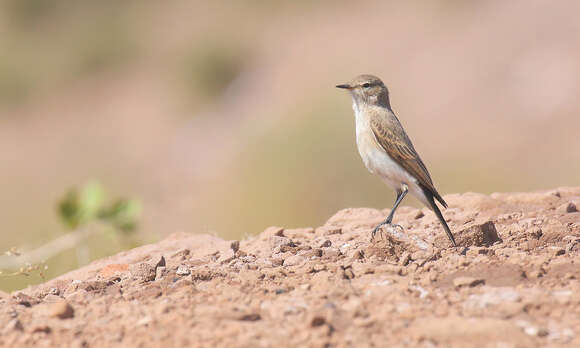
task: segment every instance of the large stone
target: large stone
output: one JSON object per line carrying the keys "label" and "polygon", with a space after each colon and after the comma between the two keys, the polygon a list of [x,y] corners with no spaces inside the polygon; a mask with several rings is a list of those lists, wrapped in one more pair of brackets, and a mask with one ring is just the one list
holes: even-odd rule
{"label": "large stone", "polygon": [[495,225],[492,221],[487,221],[483,223],[476,223],[464,229],[457,232],[457,236],[458,244],[465,247],[471,246],[475,246],[480,247],[484,246],[488,247],[492,245],[496,242],[501,240],[497,232]]}

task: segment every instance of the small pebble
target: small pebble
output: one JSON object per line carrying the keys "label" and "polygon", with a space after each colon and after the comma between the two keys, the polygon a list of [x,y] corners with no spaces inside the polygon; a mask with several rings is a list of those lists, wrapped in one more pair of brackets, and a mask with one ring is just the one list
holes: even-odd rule
{"label": "small pebble", "polygon": [[405,251],[402,255],[399,261],[399,265],[404,266],[406,266],[409,262],[411,260],[411,256],[409,252]]}
{"label": "small pebble", "polygon": [[453,280],[454,287],[472,287],[485,284],[485,280],[471,277],[458,277]]}
{"label": "small pebble", "polygon": [[277,235],[273,235],[275,236],[270,237],[270,245],[272,250],[276,249],[280,249],[285,246],[292,247],[295,245],[291,239],[286,237],[282,237]]}
{"label": "small pebble", "polygon": [[293,255],[285,259],[283,263],[284,266],[294,266],[301,265],[305,263],[305,258],[302,256],[297,255]]}
{"label": "small pebble", "polygon": [[64,300],[57,302],[51,304],[48,311],[50,317],[56,317],[60,319],[65,319],[74,317],[74,310],[70,304],[67,301]]}
{"label": "small pebble", "polygon": [[10,330],[23,331],[23,326],[19,319],[16,318],[11,320],[6,324],[5,328],[6,330]]}
{"label": "small pebble", "polygon": [[180,276],[185,276],[190,274],[191,272],[189,268],[188,267],[184,265],[179,265],[176,271],[176,274]]}
{"label": "small pebble", "polygon": [[158,280],[163,278],[166,272],[166,267],[157,267],[156,269],[156,273],[155,280]]}
{"label": "small pebble", "polygon": [[560,213],[571,213],[578,212],[578,210],[576,204],[573,202],[568,202],[558,207],[557,210]]}
{"label": "small pebble", "polygon": [[137,264],[133,264],[129,266],[130,274],[135,278],[143,282],[154,281],[156,274],[155,267],[147,263],[141,263]]}
{"label": "small pebble", "polygon": [[236,241],[231,242],[230,247],[234,253],[234,254],[239,250],[240,246],[240,243],[237,239]]}

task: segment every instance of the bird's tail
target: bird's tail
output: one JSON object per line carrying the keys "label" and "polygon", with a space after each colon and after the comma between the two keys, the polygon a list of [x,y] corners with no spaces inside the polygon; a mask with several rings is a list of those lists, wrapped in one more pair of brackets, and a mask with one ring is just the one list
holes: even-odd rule
{"label": "bird's tail", "polygon": [[[446,233],[455,248],[457,245],[455,239],[440,210],[436,204],[434,199],[434,195],[431,191],[427,189],[422,187],[424,195],[425,195],[430,205],[431,210],[432,209],[442,225]],[[442,198],[438,200],[442,201]]]}

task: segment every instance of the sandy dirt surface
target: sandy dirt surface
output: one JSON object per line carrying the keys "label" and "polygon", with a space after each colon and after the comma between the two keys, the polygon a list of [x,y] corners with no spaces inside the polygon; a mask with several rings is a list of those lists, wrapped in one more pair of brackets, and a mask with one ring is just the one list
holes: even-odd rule
{"label": "sandy dirt surface", "polygon": [[450,206],[444,213],[461,247],[452,248],[435,216],[429,210],[401,207],[394,220],[406,231],[390,230],[373,242],[369,241],[371,228],[383,219],[388,211],[362,208],[350,208],[338,212],[321,227],[293,229],[272,226],[257,236],[240,241],[226,241],[214,236],[177,233],[158,243],[137,248],[96,262],[43,284],[9,294],[0,294],[0,346],[140,347],[215,346],[268,347],[272,346],[359,347],[371,346],[448,347],[580,347],[580,187],[529,193],[459,194],[444,197]]}

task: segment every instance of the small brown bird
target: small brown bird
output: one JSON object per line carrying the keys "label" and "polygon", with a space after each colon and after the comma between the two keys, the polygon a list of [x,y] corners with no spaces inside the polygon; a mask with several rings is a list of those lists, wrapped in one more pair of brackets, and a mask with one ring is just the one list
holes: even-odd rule
{"label": "small brown bird", "polygon": [[372,233],[373,238],[383,225],[398,226],[392,224],[392,219],[397,208],[405,196],[409,192],[428,207],[433,210],[446,232],[453,246],[457,246],[454,238],[441,212],[436,204],[435,199],[446,208],[447,204],[437,191],[426,167],[414,148],[412,143],[391,108],[388,89],[380,79],[372,75],[360,75],[348,83],[335,86],[348,90],[352,96],[356,122],[356,138],[358,150],[365,165],[370,172],[379,175],[381,179],[396,191],[397,197],[393,207],[385,221],[376,226]]}

